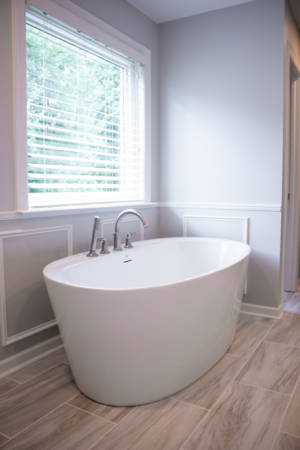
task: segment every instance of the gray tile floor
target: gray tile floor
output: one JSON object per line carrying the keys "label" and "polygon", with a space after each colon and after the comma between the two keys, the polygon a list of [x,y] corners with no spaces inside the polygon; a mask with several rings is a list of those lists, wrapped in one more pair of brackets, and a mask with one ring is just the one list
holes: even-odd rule
{"label": "gray tile floor", "polygon": [[128,449],[147,450],[300,450],[300,315],[285,312],[280,320],[264,319],[252,316],[241,316],[233,344],[221,360],[209,371],[190,386],[171,397],[149,405],[127,408],[114,408],[91,401],[79,392],[73,382],[64,351],[60,349],[16,372],[0,380],[0,449],[45,450],[97,450],[124,450]]}

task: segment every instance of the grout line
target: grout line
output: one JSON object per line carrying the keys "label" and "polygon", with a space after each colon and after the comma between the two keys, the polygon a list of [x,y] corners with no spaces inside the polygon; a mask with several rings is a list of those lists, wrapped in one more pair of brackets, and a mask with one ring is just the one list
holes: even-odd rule
{"label": "grout line", "polygon": [[[244,364],[243,365],[242,363],[240,368],[235,375],[233,379],[234,382],[238,377],[242,371],[256,352],[260,346],[264,341],[274,325],[276,324],[274,323],[273,322],[263,336],[253,348],[253,350],[249,352],[249,356],[245,358]],[[239,355],[240,358],[243,358],[243,355]]]}
{"label": "grout line", "polygon": [[208,418],[211,413],[211,412],[209,409],[205,415],[204,413],[204,415],[197,425],[194,428],[182,443],[179,449],[180,450],[184,450],[184,447],[185,445],[193,435],[196,431],[202,424],[206,418]]}
{"label": "grout line", "polygon": [[21,384],[23,383],[13,378],[13,377],[9,375],[7,376],[6,376],[2,379],[6,379],[5,378],[11,381],[13,381],[19,385],[20,384]]}
{"label": "grout line", "polygon": [[94,448],[99,442],[101,442],[102,438],[103,440],[105,436],[119,426],[119,424],[114,423],[112,427],[110,429],[103,433],[103,435],[97,440],[90,445],[86,450],[90,450]]}
{"label": "grout line", "polygon": [[265,341],[276,344],[280,345],[294,349],[300,349],[300,345],[296,345],[288,344],[284,342],[273,341],[273,340],[269,338],[270,339],[266,338]]}
{"label": "grout line", "polygon": [[206,412],[210,411],[210,408],[207,408],[200,405],[183,400],[175,397],[176,395],[175,393],[174,396],[172,395],[168,397],[171,398],[177,402],[179,402],[189,406],[193,406],[197,408],[198,409],[204,410]]}
{"label": "grout line", "polygon": [[[281,431],[281,428],[283,424],[285,418],[291,403],[294,397],[297,387],[298,383],[300,379],[300,375],[299,375],[294,387],[287,402],[287,404],[283,412],[281,419],[279,423],[278,430],[277,429],[278,435]],[[271,450],[273,449],[276,442],[276,438],[275,437],[271,447]],[[286,434],[288,434],[287,432]]]}
{"label": "grout line", "polygon": [[[41,376],[42,375],[46,374],[47,372],[52,370],[62,365],[66,365],[66,363],[65,362],[61,362],[56,365],[38,374],[23,382],[18,382],[16,379],[11,380],[17,383],[17,385],[5,392],[1,394],[0,395],[0,402],[2,401],[2,397],[8,394],[14,393],[14,392],[16,389],[21,387],[32,381],[32,380]],[[74,382],[72,371],[71,372],[71,382]],[[76,387],[77,390],[77,387],[75,383],[74,383]]]}
{"label": "grout line", "polygon": [[279,431],[279,434],[282,434],[290,436],[295,438],[300,439],[300,435],[296,435],[291,433],[288,433],[283,431]]}
{"label": "grout line", "polygon": [[25,366],[18,369],[8,375],[8,377],[12,379],[14,381],[20,384],[23,384],[35,377],[40,375],[52,369],[58,365],[64,363],[68,362],[68,361],[65,357],[64,361],[57,363],[47,369],[43,370],[43,371],[31,376],[31,377],[24,381],[21,381],[15,378],[14,379],[14,374],[23,370],[27,368],[39,361],[45,358],[46,359],[51,354],[61,350],[63,348],[64,350],[64,345],[60,345],[60,346],[49,350],[47,353],[37,357],[33,360],[32,360],[26,365]]}
{"label": "grout line", "polygon": [[138,407],[139,406],[133,406],[131,411],[122,419],[121,419],[119,423],[114,423],[115,426],[114,426],[106,432],[96,441],[89,447],[85,450],[91,450],[95,446],[109,433],[116,429],[121,424],[123,420],[132,414]]}
{"label": "grout line", "polygon": [[10,440],[11,438],[9,436],[2,432],[0,432],[0,435],[4,436],[5,438]]}
{"label": "grout line", "polygon": [[[64,403],[64,404],[73,408],[80,411],[97,418],[99,419],[103,419],[104,421],[110,423],[110,424],[114,424],[117,423],[110,420],[96,414],[92,412],[86,410],[70,403],[68,401]],[[99,405],[101,405],[100,403]]]}
{"label": "grout line", "polygon": [[[59,344],[59,345],[52,348],[51,348],[45,352],[34,357],[33,358],[18,365],[17,368],[12,368],[7,370],[2,374],[0,375],[0,379],[9,376],[15,372],[16,372],[24,368],[41,359],[65,346],[63,344]],[[50,340],[56,339],[56,337],[49,339]],[[25,352],[31,349],[26,349],[28,350],[24,350],[24,352]],[[37,344],[38,347],[41,344]],[[8,357],[11,358],[13,357]]]}
{"label": "grout line", "polygon": [[64,402],[54,408],[44,415],[40,417],[36,420],[21,430],[10,437],[10,440],[14,439],[32,427],[37,425],[37,424],[48,416],[55,411],[61,407],[64,403]]}
{"label": "grout line", "polygon": [[69,362],[65,359],[65,360],[58,362],[52,366],[33,375],[29,378],[23,381],[20,381],[14,378],[11,379],[16,382],[20,385],[22,385],[28,382],[37,377],[46,373],[51,370],[52,370],[62,364],[65,364]]}
{"label": "grout line", "polygon": [[[202,421],[210,415],[212,410],[217,407],[218,404],[220,403],[227,392],[229,388],[231,388],[234,383],[238,383],[236,380],[244,368],[248,363],[252,357],[264,340],[276,322],[275,322],[270,325],[270,326],[261,339],[253,348],[253,352],[249,351],[249,357],[245,358],[244,364],[243,365],[242,363],[240,368],[236,373],[234,377],[228,384],[220,395],[216,400],[211,407],[211,408],[204,416],[197,426],[195,427],[182,444],[179,450],[184,450],[183,447],[185,444],[192,436],[200,426],[202,423]],[[242,355],[230,354],[232,353],[227,352],[227,354],[234,356],[239,356],[239,358],[242,358]]]}
{"label": "grout line", "polygon": [[289,398],[287,399],[290,399],[291,393],[286,393],[274,390],[274,389],[267,388],[263,386],[260,386],[248,383],[249,382],[240,381],[235,382],[238,384],[240,384],[246,386],[247,386],[261,390],[264,390],[273,393],[278,394],[284,396]]}
{"label": "grout line", "polygon": [[[253,355],[261,344],[266,338],[271,330],[275,325],[276,322],[275,322],[271,324],[270,325],[269,327],[259,342],[254,346],[252,351],[249,352],[249,356],[247,360],[245,361],[247,362],[251,359]],[[238,358],[243,358],[243,354],[234,353],[226,352],[230,355],[240,357]]]}

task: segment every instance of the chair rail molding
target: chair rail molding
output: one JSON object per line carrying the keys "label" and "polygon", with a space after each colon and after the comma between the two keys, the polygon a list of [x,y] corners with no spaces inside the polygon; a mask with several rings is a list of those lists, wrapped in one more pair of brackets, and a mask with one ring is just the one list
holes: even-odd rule
{"label": "chair rail molding", "polygon": [[45,235],[45,237],[51,233],[62,231],[67,233],[66,242],[67,256],[72,255],[73,242],[72,229],[72,225],[63,225],[61,226],[57,226],[24,230],[8,231],[0,232],[0,313],[1,339],[2,345],[5,346],[13,343],[56,325],[57,323],[56,319],[55,319],[40,323],[32,327],[13,334],[8,334],[7,298],[5,274],[5,265],[4,244],[6,240],[11,240],[15,238],[33,236]]}
{"label": "chair rail molding", "polygon": [[270,212],[281,212],[282,208],[280,204],[255,204],[245,203],[239,204],[231,203],[227,203],[219,202],[221,203],[207,202],[199,202],[177,201],[163,201],[159,202],[159,207],[180,208],[184,209],[221,210],[247,211]]}

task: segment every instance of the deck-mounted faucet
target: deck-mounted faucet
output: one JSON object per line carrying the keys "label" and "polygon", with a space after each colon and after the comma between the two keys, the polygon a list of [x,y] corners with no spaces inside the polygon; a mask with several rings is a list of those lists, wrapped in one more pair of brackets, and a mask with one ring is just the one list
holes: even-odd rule
{"label": "deck-mounted faucet", "polygon": [[95,257],[99,256],[99,253],[97,253],[97,243],[101,241],[100,254],[106,254],[110,253],[107,247],[107,243],[105,238],[98,236],[99,232],[100,224],[100,217],[95,215],[94,220],[92,235],[89,251],[87,254],[88,257]]}
{"label": "deck-mounted faucet", "polygon": [[120,242],[119,235],[118,226],[120,219],[126,215],[134,215],[139,218],[145,228],[149,226],[148,222],[147,221],[144,216],[137,211],[132,209],[128,209],[123,211],[118,215],[118,216],[115,223],[114,232],[113,237],[114,235],[114,244],[113,248],[115,251],[119,251],[123,249],[122,248]]}

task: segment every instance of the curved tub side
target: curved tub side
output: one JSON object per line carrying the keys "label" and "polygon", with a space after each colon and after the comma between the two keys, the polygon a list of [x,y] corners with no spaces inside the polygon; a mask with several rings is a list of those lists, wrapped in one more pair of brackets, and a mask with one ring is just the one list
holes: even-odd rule
{"label": "curved tub side", "polygon": [[46,283],[76,382],[81,391],[90,397],[102,403],[121,406],[148,403],[173,394],[193,382],[220,359],[232,342],[238,317],[248,261],[248,257],[242,261],[217,273],[182,283],[161,287],[139,290],[109,291],[88,289],[66,286],[47,279]]}

